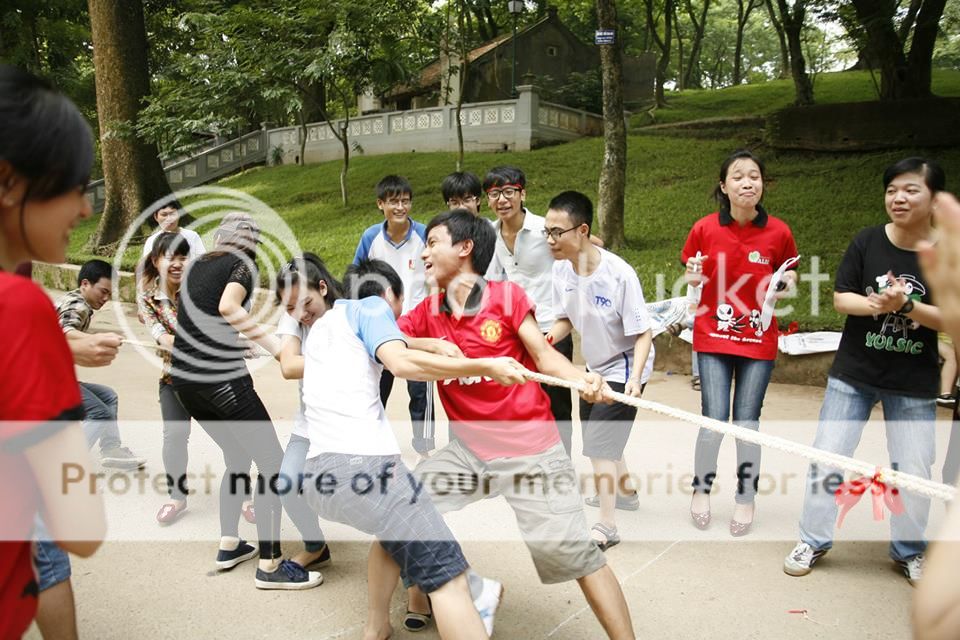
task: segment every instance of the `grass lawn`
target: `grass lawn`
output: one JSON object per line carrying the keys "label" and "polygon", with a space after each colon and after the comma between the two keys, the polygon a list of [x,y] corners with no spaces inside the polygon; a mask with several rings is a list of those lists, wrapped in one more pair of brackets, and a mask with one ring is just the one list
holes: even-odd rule
{"label": "grass lawn", "polygon": [[[631,119],[631,127],[638,127],[647,124],[667,124],[714,117],[761,116],[791,105],[795,98],[793,80],[788,79],[756,84],[748,84],[717,90],[691,90],[667,94],[668,107],[655,110],[652,123],[646,114],[635,114]],[[870,101],[877,98],[877,88],[869,71],[826,73],[820,75],[815,79],[814,88],[815,99],[818,104]],[[932,79],[933,93],[939,96],[960,96],[960,70],[934,69]],[[880,83],[878,73],[875,82]]]}
{"label": "grass lawn", "polygon": [[[784,320],[797,320],[802,330],[839,329],[843,319],[831,309],[832,279],[847,244],[860,227],[886,222],[880,174],[887,165],[907,155],[930,155],[942,162],[953,190],[960,179],[960,149],[943,149],[927,152],[915,149],[849,154],[779,152],[758,147],[769,168],[764,201],[769,212],[786,220],[793,230],[803,259],[801,272],[809,271],[813,257],[819,258],[820,271],[830,276],[814,292],[809,284],[802,284],[795,308]],[[415,191],[413,218],[425,222],[444,208],[439,189],[441,178],[455,168],[455,157],[448,153],[413,153],[372,157],[354,156],[348,180],[352,205],[341,206],[339,191],[339,161],[306,166],[258,167],[219,181],[218,186],[236,189],[263,201],[283,218],[299,242],[300,249],[318,253],[339,274],[352,259],[361,231],[383,218],[375,206],[374,184],[384,175],[397,172],[409,178]],[[638,134],[629,138],[625,222],[628,247],[619,253],[637,267],[648,301],[668,297],[682,272],[678,256],[691,225],[700,217],[716,209],[710,197],[720,163],[729,152],[758,137],[750,130],[709,140]],[[527,206],[542,215],[550,198],[563,190],[576,189],[595,199],[602,152],[602,139],[593,138],[523,153],[467,154],[465,168],[480,175],[496,164],[515,164],[527,172]],[[73,234],[70,262],[80,262],[91,257],[82,250],[97,221],[89,220]],[[713,92],[716,102],[726,92],[757,91],[769,86],[771,94],[779,92],[778,83]],[[139,255],[139,246],[129,250],[122,263],[130,269]],[[960,73],[954,73],[953,86],[960,95]],[[811,298],[819,296],[819,314],[812,311]],[[767,97],[756,104],[771,104],[775,99]],[[830,85],[823,76],[822,92]]]}

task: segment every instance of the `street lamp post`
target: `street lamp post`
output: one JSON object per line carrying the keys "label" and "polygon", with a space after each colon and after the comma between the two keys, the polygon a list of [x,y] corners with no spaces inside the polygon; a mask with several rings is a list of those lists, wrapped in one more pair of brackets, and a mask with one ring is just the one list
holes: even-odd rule
{"label": "street lamp post", "polygon": [[517,94],[516,85],[516,42],[517,26],[519,15],[523,12],[524,6],[523,0],[508,0],[508,11],[512,16],[513,22],[512,45],[511,85],[511,96],[515,98]]}

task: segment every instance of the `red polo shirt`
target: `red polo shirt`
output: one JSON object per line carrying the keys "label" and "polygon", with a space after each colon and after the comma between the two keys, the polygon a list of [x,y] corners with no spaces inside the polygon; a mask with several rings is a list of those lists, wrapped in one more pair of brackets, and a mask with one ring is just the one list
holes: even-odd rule
{"label": "red polo shirt", "polygon": [[682,263],[700,253],[709,257],[702,265],[706,280],[702,289],[701,304],[694,322],[694,349],[698,352],[727,354],[763,360],[774,360],[777,354],[778,328],[775,317],[765,332],[760,325],[759,320],[771,275],[787,260],[798,255],[792,232],[785,222],[768,214],[758,205],[758,216],[751,222],[741,227],[727,212],[716,212],[697,221],[690,232],[681,255]]}
{"label": "red polo shirt", "polygon": [[71,353],[61,330],[51,301],[37,285],[22,276],[0,273],[0,333],[5,341],[0,353],[0,638],[21,637],[35,615],[37,600],[37,585],[31,561],[31,540],[33,524],[40,500],[33,472],[22,452],[56,432],[70,421],[82,419],[82,404]]}
{"label": "red polo shirt", "polygon": [[[486,378],[445,380],[437,383],[440,397],[454,433],[480,460],[518,457],[540,453],[560,442],[548,397],[538,383],[504,386]],[[397,321],[400,328],[407,336],[441,338],[456,344],[468,358],[510,356],[532,371],[538,370],[518,335],[521,322],[535,310],[522,288],[511,282],[487,282],[480,279],[467,299],[463,316],[455,318],[443,292],[429,297]]]}

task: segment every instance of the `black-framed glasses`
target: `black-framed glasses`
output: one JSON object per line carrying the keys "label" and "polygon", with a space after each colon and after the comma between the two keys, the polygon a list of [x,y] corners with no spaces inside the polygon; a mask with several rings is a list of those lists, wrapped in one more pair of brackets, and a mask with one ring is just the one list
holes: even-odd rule
{"label": "black-framed glasses", "polygon": [[507,185],[497,188],[492,188],[487,191],[487,195],[490,200],[498,200],[502,195],[509,199],[510,199],[521,192],[523,188],[519,185]]}
{"label": "black-framed glasses", "polygon": [[543,229],[541,232],[545,239],[552,239],[555,241],[559,240],[562,235],[570,231],[577,229],[581,225],[577,225],[577,226],[562,230],[558,228]]}
{"label": "black-framed glasses", "polygon": [[479,202],[479,198],[473,195],[470,195],[459,198],[451,198],[447,200],[447,205],[450,207],[459,208],[464,205],[468,205],[477,202]]}

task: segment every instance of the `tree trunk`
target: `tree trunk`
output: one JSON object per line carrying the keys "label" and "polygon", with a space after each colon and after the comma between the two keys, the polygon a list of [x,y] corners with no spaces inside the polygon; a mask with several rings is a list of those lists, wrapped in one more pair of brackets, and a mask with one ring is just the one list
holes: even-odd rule
{"label": "tree trunk", "polygon": [[925,0],[918,13],[911,46],[907,59],[908,71],[906,93],[909,97],[926,97],[932,95],[931,78],[932,57],[939,28],[939,22],[945,8],[946,0]]}
{"label": "tree trunk", "polygon": [[140,0],[88,0],[94,56],[96,97],[106,198],[105,206],[97,229],[89,243],[93,251],[105,251],[125,233],[126,227],[154,202],[170,192],[156,146],[139,138],[134,130],[143,99],[150,93],[143,7]]}
{"label": "tree trunk", "polygon": [[617,249],[625,245],[624,222],[624,212],[627,142],[622,89],[623,83],[622,56],[620,38],[622,33],[618,28],[615,0],[597,0],[598,29],[614,29],[616,36],[614,45],[600,45],[601,67],[603,86],[604,152],[598,188],[597,218],[602,239],[608,248]]}
{"label": "tree trunk", "polygon": [[487,42],[493,37],[488,30],[485,17],[481,8],[476,6],[471,6],[472,12],[476,19],[479,37],[482,42]]}
{"label": "tree trunk", "polygon": [[349,167],[350,158],[349,137],[349,116],[350,102],[348,99],[348,94],[344,92],[340,92],[342,101],[344,108],[344,119],[341,125],[341,130],[340,141],[342,146],[343,154],[342,164],[340,174],[340,183],[342,203],[344,207],[348,206],[349,200],[347,181],[347,175]]}
{"label": "tree trunk", "polygon": [[307,141],[307,121],[305,115],[305,108],[302,107],[298,112],[300,128],[299,127],[300,145],[300,152],[298,158],[298,165],[305,166],[305,148]]}
{"label": "tree trunk", "polygon": [[[853,0],[857,18],[865,30],[867,38],[867,47],[871,55],[876,56],[881,76],[880,100],[891,100],[927,97],[931,95],[931,63],[939,22],[945,7],[946,0],[923,0],[917,10],[909,56],[904,54],[904,43],[900,38],[894,25],[894,20],[897,4],[890,0]],[[911,3],[909,11],[913,11],[916,3]]]}
{"label": "tree trunk", "polygon": [[781,80],[791,76],[791,70],[790,55],[785,34],[783,25],[777,17],[776,11],[774,8],[772,0],[765,0],[766,9],[771,22],[777,33],[780,49],[780,54],[781,60],[778,76]]}
{"label": "tree trunk", "polygon": [[663,9],[664,25],[664,35],[662,39],[657,30],[657,21],[654,17],[653,8],[653,0],[645,0],[647,24],[648,29],[660,52],[656,68],[656,76],[655,95],[657,107],[665,107],[667,103],[665,97],[664,84],[666,80],[666,73],[669,67],[672,44],[672,20],[674,0],[665,0]]}
{"label": "tree trunk", "polygon": [[694,29],[691,44],[689,57],[683,80],[683,86],[687,88],[702,88],[700,58],[706,25],[707,14],[710,6],[710,0],[704,0],[699,22],[694,11],[691,0],[686,0],[687,11]]}
{"label": "tree trunk", "polygon": [[458,1],[458,13],[457,17],[460,60],[459,79],[459,89],[455,115],[456,121],[458,145],[458,153],[456,165],[456,171],[463,171],[464,155],[464,148],[463,125],[461,118],[462,108],[466,86],[466,78],[468,71],[468,56],[466,43],[465,20],[468,14],[463,0]]}
{"label": "tree trunk", "polygon": [[805,60],[802,48],[801,34],[805,18],[805,11],[804,0],[795,0],[792,11],[787,5],[786,0],[777,0],[783,27],[789,46],[789,56],[792,75],[795,87],[795,106],[806,106],[814,104],[813,86],[805,68]]}
{"label": "tree trunk", "polygon": [[350,156],[348,134],[346,120],[342,125],[340,138],[343,151],[343,160],[340,173],[340,186],[342,203],[345,208],[349,203],[348,195],[347,175],[349,167]]}
{"label": "tree trunk", "polygon": [[673,19],[677,40],[678,79],[677,84],[677,89],[681,91],[686,88],[684,82],[685,75],[684,72],[684,63],[683,36],[680,27],[679,17],[676,10],[676,5],[674,5],[674,14]]}
{"label": "tree trunk", "polygon": [[746,6],[744,6],[744,0],[737,0],[738,7],[736,36],[734,58],[733,85],[739,85],[742,80],[742,60],[743,36],[746,25],[753,10],[757,5],[758,0],[746,0]]}
{"label": "tree trunk", "polygon": [[893,100],[905,98],[905,85],[907,78],[907,63],[903,51],[903,46],[899,39],[892,20],[896,6],[892,0],[852,0],[857,16],[867,35],[867,47],[871,56],[875,56],[880,67],[881,81],[880,100]]}
{"label": "tree trunk", "polygon": [[914,24],[922,4],[924,4],[924,0],[911,0],[907,13],[901,23],[898,34],[900,40],[903,44],[907,42],[910,31]]}
{"label": "tree trunk", "polygon": [[490,4],[490,0],[481,0],[481,8],[491,34],[491,37],[495,38],[500,34],[499,26],[496,22],[491,10]]}
{"label": "tree trunk", "polygon": [[327,109],[325,83],[321,81],[318,81],[301,87],[306,99],[303,106],[304,114],[304,118],[307,123],[317,122],[324,119],[323,115]]}

